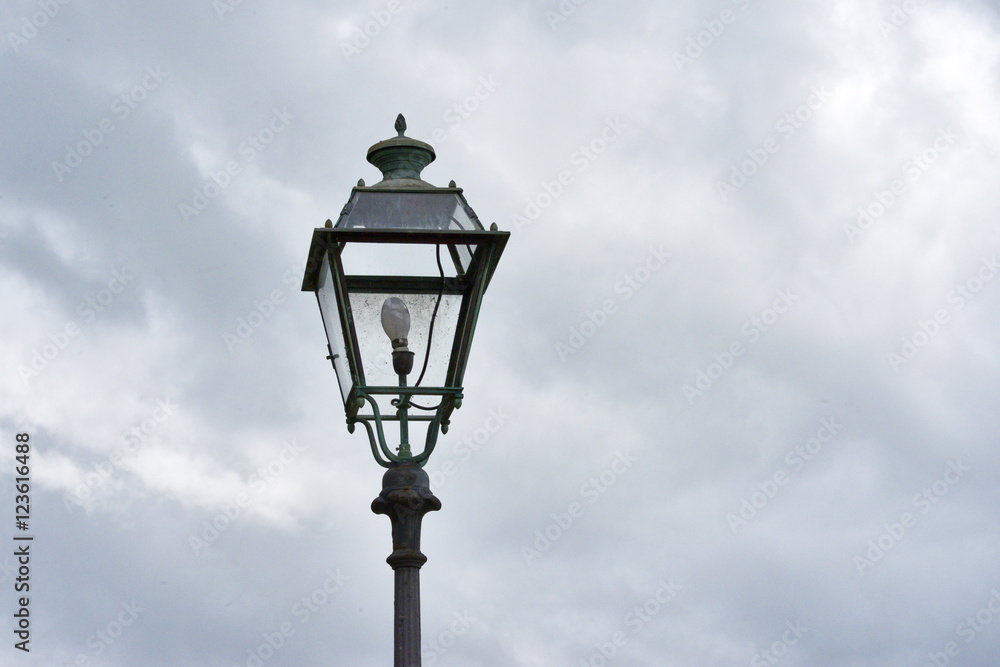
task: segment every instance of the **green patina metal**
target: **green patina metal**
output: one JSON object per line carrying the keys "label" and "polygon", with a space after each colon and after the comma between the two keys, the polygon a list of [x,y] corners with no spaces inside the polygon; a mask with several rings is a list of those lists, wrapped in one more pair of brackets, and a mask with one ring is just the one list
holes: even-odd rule
{"label": "green patina metal", "polygon": [[[369,187],[359,180],[336,222],[314,230],[302,288],[316,293],[327,334],[330,358],[340,385],[349,433],[360,422],[366,430],[374,458],[383,467],[426,463],[436,445],[439,433],[447,433],[452,412],[461,406],[464,374],[483,296],[510,234],[497,230],[495,224],[486,230],[454,182],[441,189],[421,180],[420,170],[436,158],[432,146],[404,136],[406,124],[401,114],[396,123],[398,136],[375,144],[368,152],[368,160],[382,171],[383,180]],[[363,351],[364,341],[359,340],[356,319],[364,314],[356,312],[350,296],[365,295],[396,295],[437,299],[434,315],[443,297],[460,298],[443,382],[436,385],[408,386],[406,374],[398,375],[398,385],[369,383]],[[343,260],[344,249],[382,246],[427,246],[437,253],[437,275],[360,275],[346,272]],[[422,450],[415,455],[411,449],[410,423],[427,423],[427,432]],[[398,422],[400,441],[394,453],[386,440],[384,423]],[[447,249],[455,274],[447,277],[441,264],[442,248]],[[414,402],[414,397],[438,397],[436,404],[427,406]],[[392,396],[392,410],[380,408],[378,398]],[[434,328],[434,316],[427,334],[427,357]]]}

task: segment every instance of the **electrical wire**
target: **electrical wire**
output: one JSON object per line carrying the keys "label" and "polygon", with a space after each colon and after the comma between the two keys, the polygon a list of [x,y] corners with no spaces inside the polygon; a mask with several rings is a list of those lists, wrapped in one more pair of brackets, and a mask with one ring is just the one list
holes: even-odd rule
{"label": "electrical wire", "polygon": [[[436,246],[436,258],[440,279],[440,287],[430,321],[425,356],[421,372],[416,382],[413,386],[418,388],[426,372],[430,353],[435,321],[442,298],[445,284],[444,272],[441,260],[441,247],[438,243]],[[410,404],[417,408],[425,410],[432,410],[437,409],[440,405],[429,407],[422,406],[414,403],[411,399]]]}

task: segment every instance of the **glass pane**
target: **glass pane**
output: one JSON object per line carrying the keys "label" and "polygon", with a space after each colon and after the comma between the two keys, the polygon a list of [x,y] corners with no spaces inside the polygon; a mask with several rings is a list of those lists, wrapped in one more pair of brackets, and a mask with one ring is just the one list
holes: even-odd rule
{"label": "glass pane", "polygon": [[[420,375],[427,349],[428,334],[437,294],[352,293],[350,297],[351,307],[365,374],[365,383],[369,386],[398,386],[398,377],[393,370],[391,342],[381,326],[381,307],[388,297],[397,296],[403,300],[410,314],[411,325],[408,337],[408,347],[414,354],[413,370],[407,378],[407,384],[412,386]],[[434,323],[430,357],[421,386],[443,386],[450,359],[462,296],[444,294],[441,300]]]}
{"label": "glass pane", "polygon": [[[432,244],[350,243],[346,243],[341,254],[342,264],[347,275],[395,276],[421,276],[436,277],[440,275],[436,257],[436,246]],[[476,246],[465,244],[453,246],[442,245],[440,250],[441,266],[445,276],[450,278],[458,275],[455,259],[459,260],[463,275],[467,269]],[[455,255],[450,249],[455,248]]]}
{"label": "glass pane", "polygon": [[348,367],[342,325],[336,302],[336,296],[329,261],[329,254],[324,254],[320,270],[316,291],[324,325],[333,356],[333,364],[342,396],[345,405],[352,386],[352,380]]}
{"label": "glass pane", "polygon": [[468,214],[464,200],[455,192],[404,192],[355,191],[348,205],[348,210],[336,224],[336,228],[455,230],[483,230],[482,225]]}
{"label": "glass pane", "polygon": [[457,271],[463,274],[466,273],[470,265],[476,246],[468,244],[461,244],[457,245],[452,245],[448,246],[452,259]]}

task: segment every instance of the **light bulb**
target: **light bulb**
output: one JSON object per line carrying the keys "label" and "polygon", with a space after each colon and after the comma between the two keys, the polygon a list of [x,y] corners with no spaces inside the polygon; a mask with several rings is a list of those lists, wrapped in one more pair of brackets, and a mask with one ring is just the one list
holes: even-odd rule
{"label": "light bulb", "polygon": [[386,299],[382,305],[381,314],[381,321],[384,331],[392,342],[394,347],[406,347],[410,324],[410,316],[405,304],[402,299],[394,296]]}

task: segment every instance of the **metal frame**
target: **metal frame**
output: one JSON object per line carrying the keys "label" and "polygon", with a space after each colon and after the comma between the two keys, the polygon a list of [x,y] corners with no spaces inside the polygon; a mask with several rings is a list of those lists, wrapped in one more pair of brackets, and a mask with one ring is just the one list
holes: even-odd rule
{"label": "metal frame", "polygon": [[[435,448],[439,433],[447,433],[452,411],[461,406],[463,380],[482,299],[510,233],[498,231],[362,229],[319,228],[314,230],[302,290],[318,292],[318,278],[322,262],[328,258],[339,317],[339,323],[324,322],[324,326],[341,326],[352,386],[344,403],[348,429],[352,434],[358,422],[365,426],[373,456],[380,465],[387,468],[405,464],[424,465]],[[406,387],[401,380],[401,386],[367,385],[348,293],[379,292],[432,294],[439,292],[463,296],[443,387]],[[448,247],[454,260],[455,245],[476,246],[466,273],[452,277],[441,277],[346,275],[339,255],[349,243],[444,245]],[[408,438],[408,421],[429,422],[423,450],[417,455],[410,454]],[[400,422],[400,447],[398,453],[392,453],[386,441],[382,422]],[[396,415],[383,414],[374,396],[395,395]],[[412,397],[425,395],[442,397],[438,405],[427,408],[412,403]],[[425,410],[430,414],[409,414],[410,408]],[[372,411],[358,414],[367,402]]]}

